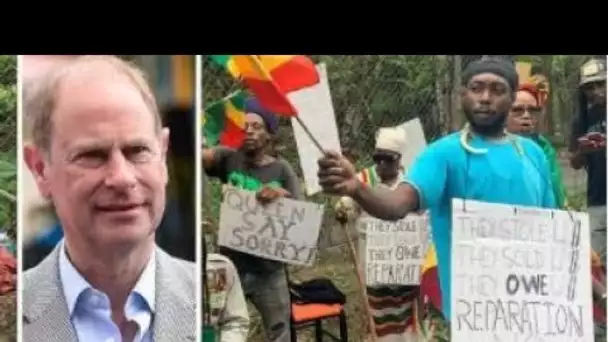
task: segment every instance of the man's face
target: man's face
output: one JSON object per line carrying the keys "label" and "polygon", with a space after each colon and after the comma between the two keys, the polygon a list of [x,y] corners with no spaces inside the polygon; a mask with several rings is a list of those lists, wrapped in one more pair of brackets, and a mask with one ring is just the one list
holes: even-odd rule
{"label": "man's face", "polygon": [[534,96],[526,91],[518,91],[514,102],[509,113],[509,117],[507,123],[509,132],[525,135],[530,135],[536,133],[536,126],[538,122],[538,118],[542,110]]}
{"label": "man's face", "polygon": [[582,85],[583,92],[587,98],[589,104],[593,105],[602,106],[606,106],[606,81],[598,81],[594,82],[590,82]]}
{"label": "man's face", "polygon": [[513,101],[511,89],[505,79],[497,75],[490,73],[482,73],[472,77],[468,83],[462,94],[462,102],[463,110],[471,126],[480,134],[496,134],[500,132],[504,129],[504,124]]}
{"label": "man's face", "polygon": [[264,148],[267,144],[269,140],[269,134],[266,128],[266,125],[263,119],[260,115],[252,113],[248,113],[246,116],[245,128],[246,136],[243,142],[242,149],[247,153],[251,153],[259,151]]}
{"label": "man's face", "polygon": [[80,70],[74,71],[62,81],[56,94],[56,105],[53,114],[53,132],[48,157],[35,147],[26,152],[29,167],[33,169],[42,194],[52,199],[66,235],[71,242],[104,248],[126,246],[152,240],[164,212],[165,200],[165,189],[168,178],[165,158],[168,144],[169,129],[158,131],[153,114],[134,85],[126,77],[105,64],[92,62]]}
{"label": "man's face", "polygon": [[373,155],[373,159],[376,166],[376,171],[379,177],[384,180],[389,179],[395,178],[398,174],[400,169],[400,155],[392,151],[385,150],[381,149],[376,149]]}

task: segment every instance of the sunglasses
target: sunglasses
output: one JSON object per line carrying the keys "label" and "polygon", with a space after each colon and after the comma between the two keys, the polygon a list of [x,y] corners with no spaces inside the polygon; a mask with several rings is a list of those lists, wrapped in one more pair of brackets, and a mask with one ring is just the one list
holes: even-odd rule
{"label": "sunglasses", "polygon": [[374,162],[378,164],[381,163],[396,163],[399,157],[395,155],[381,154],[376,154],[372,157]]}
{"label": "sunglasses", "polygon": [[589,82],[581,86],[583,90],[592,90],[596,88],[605,88],[606,84],[606,81],[599,80],[597,81]]}
{"label": "sunglasses", "polygon": [[512,112],[518,115],[522,115],[523,113],[527,111],[529,113],[533,115],[535,115],[539,114],[542,110],[542,108],[538,106],[513,106],[511,109]]}

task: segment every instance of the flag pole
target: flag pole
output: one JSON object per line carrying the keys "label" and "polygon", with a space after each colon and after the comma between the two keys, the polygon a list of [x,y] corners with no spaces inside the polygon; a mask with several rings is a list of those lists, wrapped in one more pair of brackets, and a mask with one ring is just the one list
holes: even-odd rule
{"label": "flag pole", "polygon": [[346,236],[349,250],[354,266],[355,273],[358,281],[358,285],[363,298],[365,311],[367,317],[370,330],[370,335],[372,342],[377,342],[376,328],[371,307],[368,298],[364,273],[361,269],[362,266],[357,255],[355,248],[354,243],[349,233],[349,229],[347,228],[347,224],[341,222],[340,224]]}
{"label": "flag pole", "polygon": [[[321,153],[322,154],[326,154],[323,148],[316,138],[312,134],[307,126],[298,115],[295,115],[295,118],[304,130],[311,140]],[[270,73],[265,69],[256,55],[248,55],[253,65],[256,69],[256,71],[263,75],[267,79],[272,80]],[[290,100],[285,96],[286,101]]]}
{"label": "flag pole", "polygon": [[295,118],[304,130],[305,132],[309,137],[313,143],[319,150],[322,153],[320,154],[325,154],[325,152],[323,148],[320,144],[312,134],[306,125],[301,119],[299,116],[295,116]]}

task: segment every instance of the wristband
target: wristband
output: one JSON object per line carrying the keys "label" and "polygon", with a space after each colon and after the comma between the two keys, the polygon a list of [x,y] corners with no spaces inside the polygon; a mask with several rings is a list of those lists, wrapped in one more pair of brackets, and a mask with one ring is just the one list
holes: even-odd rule
{"label": "wristband", "polygon": [[364,182],[363,182],[357,178],[357,186],[355,190],[355,191],[351,197],[355,198],[361,196],[359,196],[362,190],[365,190],[368,186],[368,184]]}

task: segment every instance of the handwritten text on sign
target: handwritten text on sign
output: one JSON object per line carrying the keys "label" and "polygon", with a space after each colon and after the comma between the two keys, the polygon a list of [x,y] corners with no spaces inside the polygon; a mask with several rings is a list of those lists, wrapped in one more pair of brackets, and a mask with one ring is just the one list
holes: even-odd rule
{"label": "handwritten text on sign", "polygon": [[316,249],[323,211],[323,205],[287,199],[280,199],[266,206],[259,204],[254,193],[228,188],[224,193],[224,199],[220,211],[220,227],[218,240],[220,245],[245,253],[268,259],[275,260],[297,265],[312,265],[316,255]]}
{"label": "handwritten text on sign", "polygon": [[420,268],[426,252],[428,238],[427,217],[419,215],[409,215],[405,218],[395,222],[385,221],[370,217],[362,218],[359,223],[365,225],[366,237],[366,253],[365,257],[366,283],[370,285],[379,284],[402,285],[420,285]]}
{"label": "handwritten text on sign", "polygon": [[593,341],[592,303],[591,296],[590,253],[587,214],[581,213],[492,204],[466,200],[466,208],[461,200],[454,200],[452,226],[452,341],[487,341],[574,342]]}

